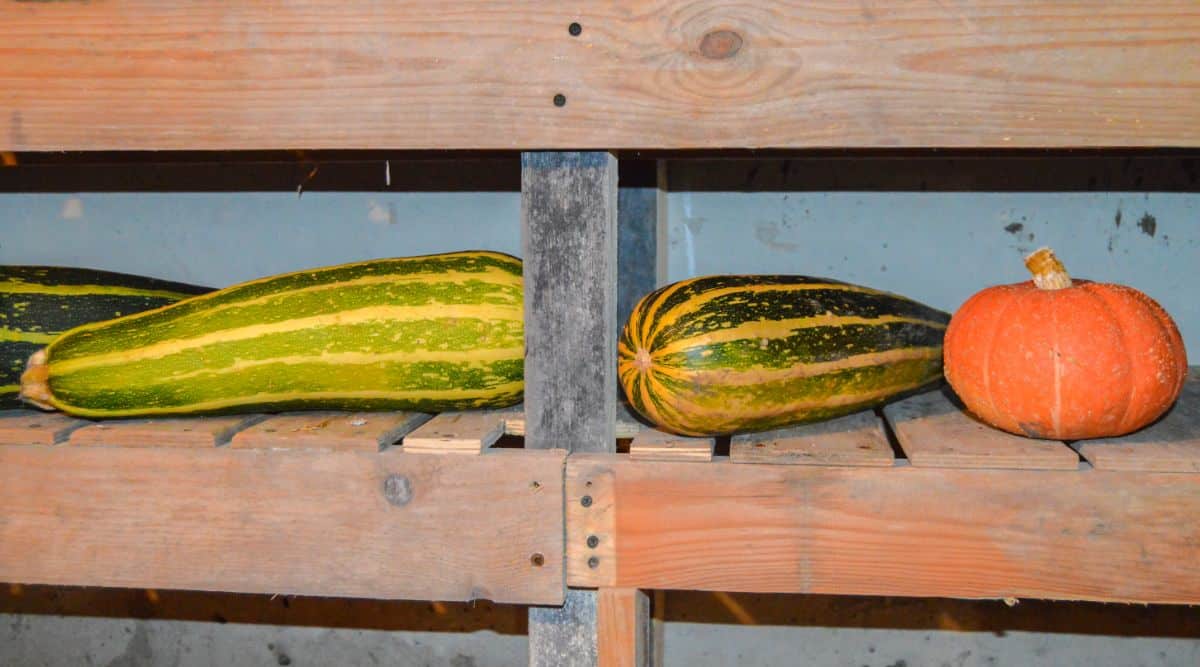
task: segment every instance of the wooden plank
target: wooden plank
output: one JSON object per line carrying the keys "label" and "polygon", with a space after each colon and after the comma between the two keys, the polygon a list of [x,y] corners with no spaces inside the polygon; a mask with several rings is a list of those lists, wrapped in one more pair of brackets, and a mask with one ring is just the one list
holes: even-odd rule
{"label": "wooden plank", "polygon": [[0,445],[55,445],[66,441],[72,431],[87,425],[92,422],[73,418],[61,413],[54,413],[29,410],[0,410]]}
{"label": "wooden plank", "polygon": [[866,411],[829,421],[767,432],[735,435],[731,441],[730,458],[733,463],[762,463],[777,464],[893,466],[894,456],[880,420],[874,413]]}
{"label": "wooden plank", "polygon": [[648,596],[638,589],[626,588],[603,588],[598,591],[597,608],[597,634],[598,638],[597,663],[599,667],[649,667],[649,642],[650,608]]}
{"label": "wooden plank", "polygon": [[153,419],[113,420],[90,425],[71,432],[68,445],[77,446],[120,447],[161,447],[180,448],[213,447],[228,444],[236,433],[265,419],[266,415],[235,415],[231,416]]}
{"label": "wooden plank", "polygon": [[[195,0],[184,4],[148,0],[110,0],[106,2],[9,2],[0,25],[0,42],[8,45],[0,65],[0,150],[352,148],[531,149],[980,146],[1196,146],[1200,141],[1195,111],[1200,102],[1200,19],[1191,0],[1084,0],[1066,5],[1055,0],[938,2],[800,3],[777,0],[735,4],[719,0],[600,0],[574,5],[549,5],[541,0],[468,1],[452,13],[433,0],[379,2],[332,0]],[[576,37],[566,27],[574,21],[583,28]]]}
{"label": "wooden plank", "polygon": [[632,458],[640,460],[679,460],[703,462],[712,461],[716,438],[685,437],[655,429],[645,429],[632,439],[629,452]]}
{"label": "wooden plank", "polygon": [[418,426],[430,419],[430,415],[412,412],[305,412],[273,416],[234,435],[231,442],[232,448],[261,449],[322,449],[376,451],[395,443]]}
{"label": "wooden plank", "polygon": [[470,412],[443,413],[436,416],[404,438],[403,448],[406,453],[442,453],[479,454],[498,440],[505,432],[505,419],[503,414],[495,411],[474,411]]}
{"label": "wooden plank", "polygon": [[[616,418],[614,426],[615,435],[616,439],[633,439],[637,434],[650,427],[644,423],[632,413],[627,403],[619,400],[616,405]],[[505,431],[507,435],[525,436],[525,419],[523,407],[519,409],[507,414],[505,422]]]}
{"label": "wooden plank", "polygon": [[[1200,525],[1192,519],[1200,512],[1200,474],[1095,471],[938,469],[915,467],[750,466],[718,461],[707,465],[636,461],[617,455],[578,454],[568,460],[568,584],[657,589],[973,598],[1038,598],[1193,604],[1200,602]],[[580,578],[573,554],[590,528],[578,522],[569,502],[586,490],[598,500],[590,509],[611,517],[613,566]]]}
{"label": "wooden plank", "polygon": [[523,153],[522,158],[522,228],[524,256],[525,322],[525,407],[527,448],[547,448],[569,443],[572,451],[615,451],[616,346],[617,162],[609,153]]}
{"label": "wooden plank", "polygon": [[1193,367],[1179,399],[1166,416],[1154,424],[1138,432],[1117,438],[1082,441],[1076,444],[1079,451],[1096,469],[1171,472],[1200,472],[1200,369]]}
{"label": "wooden plank", "polygon": [[153,448],[1,447],[0,452],[0,580],[19,583],[202,590],[328,596],[560,604],[563,598],[561,501],[563,452],[508,451],[485,457],[464,457],[447,466],[444,457],[383,452],[204,448]]}
{"label": "wooden plank", "polygon": [[529,667],[560,667],[568,665],[583,667],[590,667],[597,664],[597,595],[594,591],[567,589],[562,607],[531,607],[529,611]]}
{"label": "wooden plank", "polygon": [[884,413],[894,430],[901,446],[912,465],[926,467],[1053,469],[1077,469],[1080,457],[1061,441],[1039,440],[1013,435],[986,425],[972,418],[940,391],[931,391],[885,406]]}
{"label": "wooden plank", "polygon": [[[615,452],[616,380],[617,206],[617,162],[610,153],[522,153],[522,240],[524,261],[525,319],[525,448],[538,449],[566,446],[569,451]],[[574,590],[567,595],[573,603],[558,609],[532,608],[529,613],[530,664],[569,667],[592,667],[596,659],[595,592]]]}

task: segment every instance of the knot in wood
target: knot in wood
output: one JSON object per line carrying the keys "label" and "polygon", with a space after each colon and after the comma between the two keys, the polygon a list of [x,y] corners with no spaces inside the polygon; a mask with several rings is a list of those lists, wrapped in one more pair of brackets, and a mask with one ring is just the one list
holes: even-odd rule
{"label": "knot in wood", "polygon": [[410,480],[405,475],[395,474],[391,474],[384,480],[383,489],[383,493],[387,501],[394,506],[403,506],[409,503],[412,498],[412,488]]}
{"label": "knot in wood", "polygon": [[740,34],[731,30],[722,29],[708,32],[703,37],[699,46],[699,51],[704,57],[715,60],[728,59],[734,57],[742,48],[744,41]]}

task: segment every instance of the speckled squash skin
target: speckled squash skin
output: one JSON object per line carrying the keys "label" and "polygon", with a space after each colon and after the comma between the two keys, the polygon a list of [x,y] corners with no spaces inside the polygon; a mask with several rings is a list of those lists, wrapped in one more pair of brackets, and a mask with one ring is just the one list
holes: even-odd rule
{"label": "speckled squash skin", "polygon": [[1034,281],[990,287],[972,296],[954,315],[947,330],[944,349],[946,378],[969,410],[988,424],[1015,434],[1038,438],[1071,440],[1118,436],[1138,430],[1159,418],[1179,396],[1188,372],[1185,347],[1176,325],[1162,307],[1144,293],[1126,286],[1074,279],[1067,287],[1052,289],[1039,288]]}

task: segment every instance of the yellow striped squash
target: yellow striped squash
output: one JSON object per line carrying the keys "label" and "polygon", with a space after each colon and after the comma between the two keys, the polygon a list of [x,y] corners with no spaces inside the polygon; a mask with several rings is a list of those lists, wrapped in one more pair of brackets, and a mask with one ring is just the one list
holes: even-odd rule
{"label": "yellow striped squash", "polygon": [[874,406],[937,381],[942,377],[942,342],[949,315],[898,295],[832,280],[802,276],[758,275],[715,275],[676,282],[645,296],[635,307],[619,339],[619,380],[633,408],[660,428],[684,435],[714,435],[773,429],[836,417]]}
{"label": "yellow striped squash", "polygon": [[36,404],[91,418],[308,409],[440,411],[512,405],[522,398],[524,357],[522,269],[519,259],[495,252],[472,251],[428,256],[375,260],[279,275],[230,287],[150,312],[80,327],[65,333],[32,358],[22,380],[22,397]]}

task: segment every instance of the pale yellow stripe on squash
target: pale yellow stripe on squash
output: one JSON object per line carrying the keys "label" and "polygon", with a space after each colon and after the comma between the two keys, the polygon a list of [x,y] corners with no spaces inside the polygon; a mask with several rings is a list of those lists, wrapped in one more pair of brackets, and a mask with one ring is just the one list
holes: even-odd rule
{"label": "pale yellow stripe on squash", "polygon": [[97,410],[66,405],[52,398],[51,403],[60,410],[69,407],[72,414],[89,417],[108,417],[139,416],[161,414],[179,414],[181,410],[192,413],[222,410],[247,405],[259,405],[292,401],[327,401],[368,399],[397,400],[468,400],[478,398],[489,398],[497,395],[521,392],[524,383],[519,381],[486,389],[472,390],[430,390],[426,389],[386,391],[380,390],[273,393],[264,393],[206,401],[162,408],[139,408],[127,410]]}
{"label": "pale yellow stripe on squash", "polygon": [[164,341],[139,348],[52,362],[54,375],[62,375],[89,368],[118,365],[149,359],[161,358],[175,353],[221,343],[253,339],[272,334],[362,323],[379,320],[433,320],[453,318],[478,319],[496,321],[522,321],[524,306],[504,307],[492,305],[436,304],[421,306],[375,306],[266,324],[252,325],[209,333],[194,337]]}
{"label": "pale yellow stripe on squash", "polygon": [[715,299],[723,296],[745,294],[748,298],[756,294],[767,292],[784,292],[788,293],[800,291],[827,290],[872,294],[885,294],[877,290],[858,286],[830,283],[814,283],[810,284],[784,284],[750,285],[712,289],[673,307],[655,318],[658,325],[663,328],[671,326],[682,316],[695,311]]}
{"label": "pale yellow stripe on squash", "polygon": [[903,361],[941,359],[942,347],[921,347],[899,348],[884,351],[865,353],[833,361],[809,363],[800,363],[784,368],[690,370],[660,365],[655,367],[655,371],[676,379],[700,385],[743,386],[814,377],[846,370],[885,365]]}
{"label": "pale yellow stripe on squash", "polygon": [[495,362],[522,359],[524,354],[524,347],[466,350],[427,350],[384,353],[345,352],[308,355],[295,355],[283,357],[239,360],[227,367],[195,370],[163,377],[151,384],[174,382],[204,376],[208,377],[233,373],[252,368],[275,364],[326,364],[338,366],[366,365],[393,362],[434,362],[491,364]]}
{"label": "pale yellow stripe on squash", "polygon": [[20,384],[9,384],[7,385],[0,385],[0,393],[17,393],[20,389]]}
{"label": "pale yellow stripe on squash", "polygon": [[746,339],[765,339],[770,340],[790,337],[798,330],[829,326],[836,327],[859,325],[871,326],[894,323],[911,323],[938,329],[945,329],[945,323],[917,318],[889,315],[872,318],[853,316],[839,316],[828,314],[781,320],[754,320],[737,326],[724,329],[718,329],[696,334],[651,351],[652,356],[656,357],[683,352],[689,349]]}
{"label": "pale yellow stripe on squash", "polygon": [[17,294],[39,294],[69,296],[79,295],[83,296],[104,295],[162,298],[177,300],[189,295],[169,290],[158,290],[108,285],[49,285],[18,280],[0,281],[0,293]]}
{"label": "pale yellow stripe on squash", "polygon": [[[694,281],[685,280],[670,285],[658,296],[648,311],[641,314],[641,322],[636,332],[637,336],[633,337],[633,342],[640,346],[646,345],[656,331],[657,319],[657,312],[670,297]],[[635,308],[635,312],[640,309]]]}
{"label": "pale yellow stripe on squash", "polygon": [[4,328],[0,328],[0,342],[18,342],[41,343],[48,343],[57,338],[57,334],[38,332],[21,331]]}

